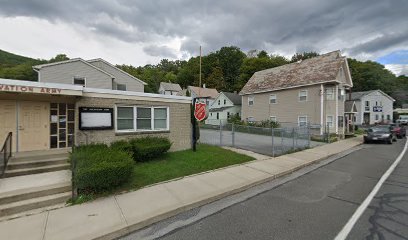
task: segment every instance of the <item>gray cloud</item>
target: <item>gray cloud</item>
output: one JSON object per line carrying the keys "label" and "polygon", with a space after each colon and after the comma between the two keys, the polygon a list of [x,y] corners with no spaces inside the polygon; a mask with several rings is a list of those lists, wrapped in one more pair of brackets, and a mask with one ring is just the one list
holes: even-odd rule
{"label": "gray cloud", "polygon": [[177,54],[174,51],[174,50],[168,47],[164,46],[148,45],[143,48],[143,51],[148,54],[152,56],[158,56],[166,58],[177,58]]}
{"label": "gray cloud", "polygon": [[247,51],[251,49],[264,49],[289,55],[296,51],[312,50],[317,51],[328,51],[340,49],[353,56],[366,55],[376,57],[392,49],[401,48],[407,45],[408,19],[406,15],[408,0],[385,0],[381,1],[363,0],[348,0],[338,1],[310,0],[291,2],[280,0],[272,1],[268,0],[246,1],[226,0],[222,1],[214,0],[193,1],[185,0],[164,1],[120,0],[115,1],[105,0],[72,1],[52,0],[0,0],[0,16],[10,17],[23,16],[45,19],[51,22],[59,21],[67,23],[78,24],[96,33],[118,39],[122,41],[142,44],[145,52],[153,56],[174,57],[178,55],[163,45],[170,40],[176,38],[184,39],[179,52],[184,56],[197,53],[199,44],[203,46],[206,52],[215,50],[225,45],[236,45]]}

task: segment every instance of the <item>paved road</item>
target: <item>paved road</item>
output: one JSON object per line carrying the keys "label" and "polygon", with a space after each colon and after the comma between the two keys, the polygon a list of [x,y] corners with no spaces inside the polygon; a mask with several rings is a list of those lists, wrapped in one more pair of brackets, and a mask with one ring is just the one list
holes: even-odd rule
{"label": "paved road", "polygon": [[[307,136],[300,136],[294,139],[285,137],[281,138],[282,137],[275,136],[273,141],[275,146],[276,147],[272,148],[272,140],[271,136],[244,133],[240,132],[236,132],[235,135],[234,147],[252,151],[258,153],[271,156],[273,155],[273,151],[275,151],[275,156],[277,156],[292,149],[295,145],[296,148],[304,148],[308,145],[309,141],[305,137]],[[218,130],[200,129],[200,142],[215,145],[220,145],[220,133]],[[222,131],[222,146],[233,146],[232,141],[232,136],[231,131]],[[310,147],[320,146],[325,143],[310,141]]]}
{"label": "paved road", "polygon": [[[396,158],[402,149],[405,140],[400,140],[392,145],[382,145],[378,144],[366,145],[361,149],[284,184],[246,200],[235,204],[205,218],[186,226],[181,227],[160,238],[165,240],[178,239],[281,239],[333,239],[372,189],[382,175]],[[407,202],[408,186],[408,158],[407,153],[398,168],[378,194],[376,199],[358,222],[348,239],[408,239],[408,206]],[[187,215],[180,216],[178,221],[185,222],[189,218],[193,218],[200,210],[196,209]],[[158,232],[164,227],[159,225],[148,231],[152,232]],[[126,239],[137,239],[137,235],[134,236]]]}

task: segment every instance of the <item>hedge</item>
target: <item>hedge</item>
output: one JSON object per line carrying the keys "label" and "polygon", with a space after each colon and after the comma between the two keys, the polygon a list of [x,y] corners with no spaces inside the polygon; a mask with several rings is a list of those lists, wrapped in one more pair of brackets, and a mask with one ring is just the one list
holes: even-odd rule
{"label": "hedge", "polygon": [[129,142],[132,148],[133,156],[134,161],[142,162],[151,160],[160,156],[169,150],[171,146],[171,143],[168,138],[160,137],[142,137],[144,138],[139,138],[131,139]]}
{"label": "hedge", "polygon": [[83,146],[74,149],[73,153],[71,155],[71,160],[76,162],[75,174],[73,180],[76,187],[80,190],[96,192],[102,192],[106,190],[110,190],[128,181],[130,178],[133,171],[134,163],[130,154],[127,152],[117,149],[109,147],[103,144],[93,144],[89,145]]}

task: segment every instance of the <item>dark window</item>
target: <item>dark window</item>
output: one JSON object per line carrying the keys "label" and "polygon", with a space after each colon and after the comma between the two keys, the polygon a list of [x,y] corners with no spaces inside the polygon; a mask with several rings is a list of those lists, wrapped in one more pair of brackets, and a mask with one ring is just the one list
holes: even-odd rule
{"label": "dark window", "polygon": [[51,136],[50,139],[50,147],[53,148],[57,148],[58,146],[58,140],[57,136]]}
{"label": "dark window", "polygon": [[116,88],[117,90],[126,91],[127,89],[125,84],[116,84]]}
{"label": "dark window", "polygon": [[85,78],[83,77],[74,77],[73,85],[74,83],[74,85],[78,85],[85,86],[86,82],[85,84]]}
{"label": "dark window", "polygon": [[226,99],[224,99],[224,106],[226,103]]}

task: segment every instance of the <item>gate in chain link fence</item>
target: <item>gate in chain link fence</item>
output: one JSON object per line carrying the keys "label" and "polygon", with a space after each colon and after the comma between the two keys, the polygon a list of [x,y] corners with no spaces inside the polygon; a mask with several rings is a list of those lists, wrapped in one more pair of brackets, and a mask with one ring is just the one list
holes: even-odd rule
{"label": "gate in chain link fence", "polygon": [[213,145],[234,147],[252,151],[258,153],[271,156],[277,156],[291,152],[316,146],[322,143],[311,142],[311,132],[309,126],[293,127],[268,128],[264,127],[258,127],[229,123],[224,125],[212,125],[200,124],[200,138],[199,142]]}

